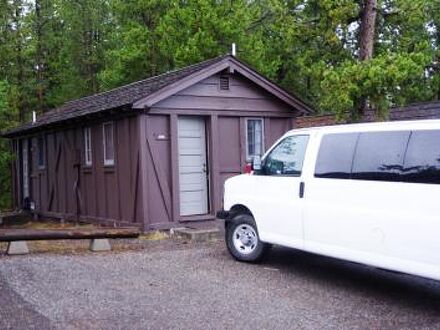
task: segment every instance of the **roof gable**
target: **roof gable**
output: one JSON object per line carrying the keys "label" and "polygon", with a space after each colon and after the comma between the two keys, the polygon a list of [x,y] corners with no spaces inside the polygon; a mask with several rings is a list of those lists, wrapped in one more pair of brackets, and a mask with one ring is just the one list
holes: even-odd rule
{"label": "roof gable", "polygon": [[273,82],[263,76],[242,62],[236,59],[235,57],[229,55],[224,57],[221,61],[213,64],[184,78],[169,85],[139,100],[133,104],[133,109],[143,109],[152,107],[155,104],[191,86],[201,81],[226,69],[227,69],[231,72],[237,72],[252,82],[290,106],[298,110],[304,114],[309,114],[313,112],[313,110],[301,100],[297,97],[289,93]]}

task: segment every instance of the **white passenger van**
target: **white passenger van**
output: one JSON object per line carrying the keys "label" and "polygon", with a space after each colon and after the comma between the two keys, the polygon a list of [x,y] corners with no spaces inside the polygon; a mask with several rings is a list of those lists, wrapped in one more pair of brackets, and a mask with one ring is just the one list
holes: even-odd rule
{"label": "white passenger van", "polygon": [[256,159],[253,172],[228,179],[224,187],[224,210],[217,212],[217,217],[225,220],[225,236],[228,249],[232,256],[241,261],[257,261],[262,257],[270,244],[276,244],[401,272],[413,274],[440,280],[440,120],[360,124],[293,130],[287,133],[268,150],[260,162]]}

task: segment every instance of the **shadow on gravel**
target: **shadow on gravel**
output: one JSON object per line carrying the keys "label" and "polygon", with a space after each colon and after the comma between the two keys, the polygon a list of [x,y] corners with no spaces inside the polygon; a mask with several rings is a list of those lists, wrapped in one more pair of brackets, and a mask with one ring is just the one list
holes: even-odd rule
{"label": "shadow on gravel", "polygon": [[353,292],[355,294],[367,294],[387,303],[397,304],[425,311],[429,310],[440,313],[440,281],[431,280],[420,277],[382,270],[377,268],[313,254],[297,250],[280,247],[273,247],[262,265],[280,269],[280,271],[318,282],[322,285],[329,285]]}
{"label": "shadow on gravel", "polygon": [[9,330],[22,329],[31,330],[48,329],[46,330],[54,329],[47,318],[43,316],[33,309],[33,307],[8,286],[4,278],[0,275],[0,329],[5,330]]}

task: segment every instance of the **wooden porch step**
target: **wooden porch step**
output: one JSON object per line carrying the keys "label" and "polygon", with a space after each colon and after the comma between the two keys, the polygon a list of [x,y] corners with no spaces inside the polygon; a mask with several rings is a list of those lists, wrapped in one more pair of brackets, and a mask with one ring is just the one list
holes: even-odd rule
{"label": "wooden porch step", "polygon": [[183,227],[181,228],[174,228],[170,230],[171,237],[174,237],[187,240],[193,242],[206,242],[221,239],[221,233],[219,229],[214,227],[215,228],[196,228],[198,229]]}

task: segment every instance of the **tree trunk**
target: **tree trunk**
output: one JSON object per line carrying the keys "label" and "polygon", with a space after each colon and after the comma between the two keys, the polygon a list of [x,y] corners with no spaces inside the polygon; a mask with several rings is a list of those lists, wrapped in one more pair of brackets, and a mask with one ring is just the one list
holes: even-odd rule
{"label": "tree trunk", "polygon": [[377,0],[364,0],[362,12],[361,16],[360,33],[359,46],[360,44],[359,55],[359,60],[363,61],[371,59],[373,55],[375,36],[375,31],[377,12]]}
{"label": "tree trunk", "polygon": [[24,61],[22,33],[22,25],[21,27],[22,19],[23,5],[21,0],[16,0],[13,2],[14,10],[14,15],[13,22],[15,29],[15,48],[16,82],[19,92],[17,103],[19,115],[19,122],[24,123],[26,119],[26,109],[23,92],[24,88],[23,89],[25,77],[24,70]]}
{"label": "tree trunk", "polygon": [[[377,0],[364,0],[361,15],[360,31],[359,40],[359,61],[367,61],[373,58],[374,47],[375,37],[375,33],[377,13]],[[363,96],[358,99],[357,104],[357,112],[352,113],[352,120],[357,121],[362,118],[365,112],[368,108],[368,101],[367,97]]]}
{"label": "tree trunk", "polygon": [[42,113],[45,111],[45,102],[44,79],[44,75],[45,66],[44,62],[43,39],[43,34],[44,16],[42,15],[41,0],[35,0],[35,13],[36,19],[35,23],[36,43],[36,60],[35,58],[36,66],[36,78],[37,86],[36,84],[37,102],[37,107],[39,112]]}

